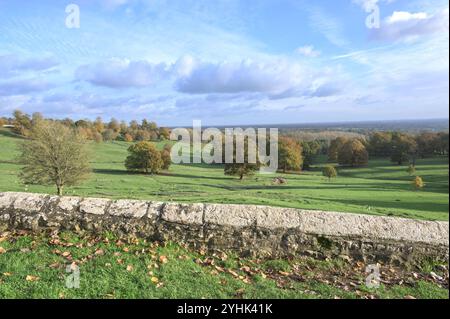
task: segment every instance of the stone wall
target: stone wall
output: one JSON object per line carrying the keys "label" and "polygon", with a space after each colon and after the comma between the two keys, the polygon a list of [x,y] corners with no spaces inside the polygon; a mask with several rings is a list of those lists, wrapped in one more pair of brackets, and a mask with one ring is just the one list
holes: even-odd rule
{"label": "stone wall", "polygon": [[119,235],[134,235],[160,241],[169,240],[214,250],[232,250],[244,255],[269,255],[273,256],[308,255],[320,258],[341,256],[371,262],[380,261],[388,263],[411,263],[430,257],[448,261],[449,247],[449,222],[420,221],[410,219],[376,216],[247,205],[195,204],[161,203],[163,202],[68,197],[23,193],[0,193],[0,230],[13,229],[40,231],[57,229],[62,230],[82,230],[94,232],[111,231]]}

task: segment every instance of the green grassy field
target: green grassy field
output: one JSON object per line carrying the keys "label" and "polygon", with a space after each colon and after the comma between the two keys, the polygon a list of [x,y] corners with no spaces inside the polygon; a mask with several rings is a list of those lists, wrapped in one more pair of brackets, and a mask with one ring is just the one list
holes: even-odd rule
{"label": "green grassy field", "polygon": [[[173,165],[168,172],[155,176],[128,173],[123,166],[129,144],[124,142],[89,144],[92,151],[92,166],[93,172],[89,180],[79,186],[66,189],[66,194],[93,197],[148,199],[164,201],[255,204],[322,210],[398,216],[432,220],[448,220],[449,208],[449,194],[448,177],[449,167],[448,158],[438,158],[418,160],[416,174],[424,178],[426,185],[422,191],[415,191],[411,186],[412,178],[406,171],[406,166],[398,166],[390,163],[388,159],[371,159],[368,167],[339,169],[339,177],[331,182],[321,176],[320,164],[315,167],[313,171],[296,174],[256,175],[241,181],[234,177],[225,176],[221,166],[195,165]],[[21,166],[16,163],[17,146],[21,140],[5,130],[0,130],[0,191],[23,191],[45,193],[55,193],[54,187],[44,186],[22,185],[17,176]],[[288,179],[288,185],[275,185],[271,183],[274,176],[282,176]],[[164,143],[158,143],[161,148]]]}
{"label": "green grassy field", "polygon": [[[325,298],[329,299],[344,298],[434,298],[448,299],[448,267],[425,262],[422,267],[413,271],[381,266],[382,284],[377,288],[368,288],[365,284],[365,265],[361,263],[352,263],[340,259],[319,261],[305,256],[287,260],[239,258],[230,254],[220,253],[209,255],[201,251],[193,251],[170,242],[164,246],[132,238],[119,239],[107,234],[94,237],[80,234],[68,233],[45,235],[0,233],[0,298],[109,298],[243,298]],[[74,264],[79,268],[79,288],[66,288],[67,266]],[[436,281],[429,274],[433,270],[442,280]]]}

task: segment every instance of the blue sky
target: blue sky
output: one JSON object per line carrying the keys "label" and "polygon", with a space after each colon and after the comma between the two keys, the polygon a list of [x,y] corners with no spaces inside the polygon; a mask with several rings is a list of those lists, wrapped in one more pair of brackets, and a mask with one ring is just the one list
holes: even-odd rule
{"label": "blue sky", "polygon": [[[289,123],[432,118],[447,118],[449,102],[449,46],[448,1],[432,0],[323,0],[317,1],[279,0],[114,0],[44,1],[0,0],[0,115],[9,115],[17,107],[29,113],[38,111],[49,117],[94,118],[98,116],[126,120],[148,118],[164,125],[189,125],[196,118],[208,125]],[[77,4],[80,10],[80,28],[67,28],[65,8],[70,3]],[[374,6],[380,9],[380,24],[378,28],[367,28],[365,20]]]}

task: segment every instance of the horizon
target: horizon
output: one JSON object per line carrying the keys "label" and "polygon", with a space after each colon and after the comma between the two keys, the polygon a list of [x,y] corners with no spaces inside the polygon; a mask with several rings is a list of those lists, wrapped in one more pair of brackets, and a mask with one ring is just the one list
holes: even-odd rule
{"label": "horizon", "polygon": [[[314,2],[283,0],[279,1],[263,0],[250,3],[241,0],[200,1],[86,0],[74,1],[75,8],[64,1],[42,1],[38,3],[0,0],[0,116],[9,116],[15,108],[27,113],[40,112],[49,118],[116,118],[127,121],[147,118],[168,127],[185,126],[196,118],[209,126],[260,125],[270,122],[281,125],[298,124],[388,121],[449,118],[449,49],[448,2],[441,0],[430,2],[423,0],[342,0],[331,3],[325,0]],[[380,11],[379,26],[370,26],[366,22],[376,7]]]}

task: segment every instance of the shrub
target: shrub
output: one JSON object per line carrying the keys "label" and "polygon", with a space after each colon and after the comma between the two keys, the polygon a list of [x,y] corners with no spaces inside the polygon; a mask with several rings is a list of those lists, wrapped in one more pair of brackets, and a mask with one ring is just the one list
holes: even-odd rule
{"label": "shrub", "polygon": [[324,168],[322,174],[329,179],[330,182],[331,180],[331,178],[336,178],[337,176],[337,171],[334,166],[329,165],[325,167]]}
{"label": "shrub", "polygon": [[153,174],[159,173],[163,166],[163,161],[161,157],[161,153],[157,150],[153,143],[143,141],[145,142],[140,142],[133,145],[128,148],[129,155],[125,161],[125,167],[130,171],[138,171]]}
{"label": "shrub", "polygon": [[423,180],[420,176],[416,176],[414,180],[413,181],[413,185],[416,190],[418,190],[422,189],[425,185]]}

